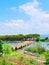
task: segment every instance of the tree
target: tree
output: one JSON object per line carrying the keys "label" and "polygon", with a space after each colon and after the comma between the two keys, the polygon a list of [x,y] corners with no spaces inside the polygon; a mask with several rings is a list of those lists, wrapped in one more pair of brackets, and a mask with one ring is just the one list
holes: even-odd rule
{"label": "tree", "polygon": [[48,40],[48,37],[46,37],[45,40]]}
{"label": "tree", "polygon": [[0,40],[7,41],[18,41],[29,40],[27,39],[31,40],[35,40],[35,39],[39,40],[40,39],[40,35],[38,34],[28,34],[26,35],[20,34],[16,35],[10,35],[0,36]]}
{"label": "tree", "polygon": [[16,35],[18,36],[18,40],[24,41],[22,40],[24,40],[24,36],[25,35],[21,34]]}
{"label": "tree", "polygon": [[2,44],[3,46],[3,41],[1,39],[0,41],[0,53],[3,53],[3,49]]}

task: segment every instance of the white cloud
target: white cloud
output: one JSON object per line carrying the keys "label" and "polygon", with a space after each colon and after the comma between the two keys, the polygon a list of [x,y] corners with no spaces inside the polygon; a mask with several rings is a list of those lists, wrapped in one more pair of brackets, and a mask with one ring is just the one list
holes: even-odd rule
{"label": "white cloud", "polygon": [[[36,33],[45,34],[49,34],[49,14],[46,13],[46,11],[44,11],[40,8],[39,7],[40,3],[36,0],[33,1],[35,2],[30,2],[22,5],[18,7],[22,10],[20,11],[22,11],[26,13],[26,14],[30,16],[30,20],[27,22],[22,19],[20,20],[21,19],[15,20],[8,20],[5,22],[0,24],[1,28],[0,32],[1,30],[0,34],[1,33],[4,31],[3,35],[4,34],[6,34],[7,32],[7,34],[11,33],[11,34],[24,33]],[[15,10],[15,8],[10,8],[13,10]],[[3,25],[3,26],[2,27],[2,25]]]}
{"label": "white cloud", "polygon": [[40,3],[36,0],[34,0],[34,2],[27,3],[23,5],[22,4],[19,8],[23,11],[28,15],[31,17],[30,20],[30,25],[32,25],[32,30],[36,31],[35,30],[37,31],[35,32],[40,32],[38,33],[43,34],[44,33],[45,34],[49,33],[49,13],[48,15],[45,10],[44,12],[40,7],[39,9],[39,5]]}
{"label": "white cloud", "polygon": [[0,34],[16,34],[23,33],[27,33],[27,32],[29,29],[29,24],[24,22],[24,20],[19,20],[21,19],[17,20],[8,20],[3,23],[4,22],[0,23],[1,28],[0,31],[1,31]]}

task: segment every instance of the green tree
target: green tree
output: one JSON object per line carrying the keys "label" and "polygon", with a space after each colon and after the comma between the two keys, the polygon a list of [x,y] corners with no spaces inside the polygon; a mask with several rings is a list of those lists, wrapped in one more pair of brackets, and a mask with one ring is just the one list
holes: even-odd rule
{"label": "green tree", "polygon": [[48,37],[46,37],[45,40],[48,40]]}
{"label": "green tree", "polygon": [[24,40],[24,36],[25,35],[21,34],[16,35],[18,36],[18,40],[24,41],[22,40]]}
{"label": "green tree", "polygon": [[40,34],[33,34],[33,40],[39,41],[40,39]]}
{"label": "green tree", "polygon": [[0,41],[0,53],[3,53],[3,47],[2,44],[3,46],[3,41],[1,39]]}
{"label": "green tree", "polygon": [[46,50],[45,58],[46,62],[43,64],[48,65],[49,65],[49,49],[47,52]]}
{"label": "green tree", "polygon": [[0,39],[4,41],[20,41],[27,40],[29,38],[31,41],[32,39],[35,40],[35,38],[39,40],[40,39],[40,35],[38,34],[28,34],[26,35],[20,34],[16,35],[10,35],[0,36]]}

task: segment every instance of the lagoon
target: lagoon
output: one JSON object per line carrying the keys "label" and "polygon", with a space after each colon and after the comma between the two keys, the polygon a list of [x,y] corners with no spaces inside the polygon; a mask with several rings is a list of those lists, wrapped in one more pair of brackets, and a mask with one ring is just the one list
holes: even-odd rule
{"label": "lagoon", "polygon": [[[49,42],[43,42],[39,41],[41,42],[31,42],[33,43],[26,47],[33,47],[38,45],[40,47],[41,46],[45,48],[47,50],[49,50]],[[18,44],[22,43],[25,44],[22,42],[16,41],[12,42],[14,41],[11,42],[9,41],[4,43],[9,44]]]}
{"label": "lagoon", "polygon": [[18,44],[22,42],[14,41],[10,41],[6,42],[6,41],[3,43],[10,44]]}

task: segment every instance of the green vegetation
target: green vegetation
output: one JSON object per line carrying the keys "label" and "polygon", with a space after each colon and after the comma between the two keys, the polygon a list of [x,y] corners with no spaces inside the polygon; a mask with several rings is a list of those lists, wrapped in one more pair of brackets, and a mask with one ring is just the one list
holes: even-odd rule
{"label": "green vegetation", "polygon": [[38,34],[28,34],[26,35],[20,34],[16,35],[10,35],[0,36],[0,40],[7,41],[22,41],[29,40],[33,40],[40,39],[40,35]]}
{"label": "green vegetation", "polygon": [[[9,44],[3,44],[3,45],[1,45],[1,49],[3,53],[3,56],[0,56],[0,65],[15,65],[15,63],[18,63],[18,65],[36,65],[35,61],[31,58],[26,58],[22,53],[22,55],[15,51],[12,51],[12,50]],[[2,41],[1,41],[0,45],[1,43],[2,44]]]}
{"label": "green vegetation", "polygon": [[20,46],[19,49],[23,49],[24,47],[25,46]]}
{"label": "green vegetation", "polygon": [[[15,65],[15,63],[17,63],[17,65],[37,65],[37,62],[35,61],[34,58],[31,57],[29,54],[27,58],[27,54],[24,55],[24,54],[19,54],[17,51],[13,51],[12,48],[10,47],[10,44],[4,44],[4,42],[2,40],[0,40],[0,65]],[[46,61],[43,63],[44,65],[49,65],[49,50],[45,50],[45,48],[42,47],[41,42],[39,42],[39,39],[38,42],[36,42],[36,44],[33,47],[26,48],[25,51],[30,52],[33,54],[34,53],[36,54],[34,56],[37,57],[38,54],[38,57],[40,57]],[[23,49],[23,46],[20,47],[20,49]],[[1,55],[1,53],[3,54]],[[20,38],[21,38],[21,35]],[[47,37],[46,40],[47,40]],[[31,37],[31,35],[30,36]],[[38,38],[37,38],[38,39]],[[37,40],[36,40],[37,41]],[[40,55],[40,56],[39,55]],[[30,56],[30,57],[29,57]],[[44,57],[44,58],[43,58]],[[38,60],[38,59],[37,60]]]}
{"label": "green vegetation", "polygon": [[16,62],[17,64],[18,65],[36,65],[35,61],[31,58],[26,58],[26,56],[22,55],[17,52],[12,52],[12,57],[11,54],[5,54],[3,58],[2,56],[2,60],[1,58],[0,63],[2,65],[15,65]]}
{"label": "green vegetation", "polygon": [[45,59],[47,61],[43,64],[48,65],[49,65],[49,50],[47,50],[45,55]]}
{"label": "green vegetation", "polygon": [[42,43],[41,42],[37,42],[33,44],[35,45],[32,47],[26,48],[25,50],[29,52],[41,54],[46,51],[45,48],[42,47]]}
{"label": "green vegetation", "polygon": [[12,52],[12,50],[9,44],[4,44],[3,47],[3,53],[6,54],[11,54]]}
{"label": "green vegetation", "polygon": [[7,60],[7,59],[9,55],[7,54],[11,54],[12,51],[10,45],[6,44],[4,44],[4,43],[1,39],[0,42],[0,57],[1,61],[0,59],[0,65],[14,65],[11,61],[10,64]]}
{"label": "green vegetation", "polygon": [[36,41],[40,41],[44,42],[44,41],[48,42],[49,41],[48,37],[42,38],[41,40],[40,35],[41,34],[30,34],[22,35],[24,34],[19,34],[17,35],[10,35],[0,36],[0,40],[7,41],[28,41],[26,40],[32,41],[32,40]]}
{"label": "green vegetation", "polygon": [[48,37],[46,37],[41,39],[40,40],[40,41],[45,42],[49,42],[49,41]]}
{"label": "green vegetation", "polygon": [[2,47],[4,43],[2,42],[4,41],[0,40],[0,57],[3,53],[3,47]]}
{"label": "green vegetation", "polygon": [[36,65],[35,61],[31,58],[25,58],[27,57],[18,53],[13,52],[13,56],[18,57],[16,58],[20,58],[18,59],[23,63],[25,64],[23,65]]}
{"label": "green vegetation", "polygon": [[42,38],[41,40],[40,35],[41,34],[30,34],[22,35],[24,34],[19,34],[17,35],[10,35],[0,36],[0,40],[7,41],[28,41],[26,40],[33,41],[31,40],[38,41],[43,41],[44,43],[44,41],[48,42],[49,41],[48,37]]}
{"label": "green vegetation", "polygon": [[43,54],[41,53],[45,52],[45,49],[42,47],[35,47],[33,48],[27,48],[26,51],[34,53]]}
{"label": "green vegetation", "polygon": [[4,60],[0,60],[0,65],[14,65],[13,61],[12,63],[11,61],[10,63]]}

